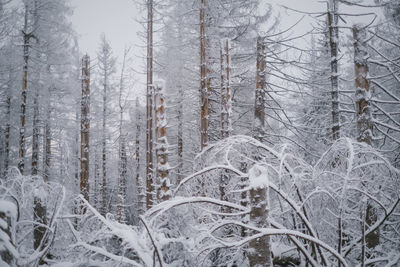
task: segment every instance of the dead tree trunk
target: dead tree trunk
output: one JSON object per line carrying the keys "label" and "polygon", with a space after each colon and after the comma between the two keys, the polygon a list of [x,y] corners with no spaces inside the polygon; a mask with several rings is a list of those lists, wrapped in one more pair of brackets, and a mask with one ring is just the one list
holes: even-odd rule
{"label": "dead tree trunk", "polygon": [[261,37],[257,38],[257,55],[256,78],[255,102],[254,111],[254,116],[253,137],[261,142],[264,136],[265,120],[265,91],[266,87],[265,68],[266,63],[265,58],[265,46]]}
{"label": "dead tree trunk", "polygon": [[231,128],[231,103],[230,80],[230,58],[229,51],[230,47],[228,38],[221,45],[220,57],[221,69],[221,137],[222,139],[226,138],[230,136]]}
{"label": "dead tree trunk", "polygon": [[[268,217],[269,204],[268,203],[268,179],[266,171],[257,165],[254,165],[249,171],[249,183],[251,188],[249,194],[250,214],[249,219],[251,224],[259,228],[265,228],[269,226]],[[256,81],[255,104],[254,114],[255,120],[254,131],[253,135],[255,139],[262,141],[265,133],[264,131],[265,123],[265,100],[266,80],[265,73],[266,61],[265,46],[261,37],[257,38],[257,66]],[[249,244],[250,249],[248,257],[250,266],[273,266],[272,261],[272,257],[270,243],[270,239],[267,235],[263,237],[252,240]],[[252,179],[263,180],[265,184],[259,185],[252,185]]]}
{"label": "dead tree trunk", "polygon": [[162,201],[168,200],[170,197],[170,181],[168,177],[169,171],[168,158],[168,154],[167,127],[167,122],[165,110],[165,98],[163,92],[163,88],[160,86],[155,86],[155,93],[156,99],[155,104],[156,110],[155,115],[157,124],[156,127],[156,149],[157,177],[160,183],[159,200]]}
{"label": "dead tree trunk", "polygon": [[138,201],[137,207],[138,215],[142,215],[145,212],[146,208],[146,198],[145,187],[142,179],[140,175],[140,147],[141,125],[141,115],[139,107],[139,100],[140,99],[136,98],[136,127],[135,146],[135,150],[136,172],[136,181],[135,179],[136,184]]}
{"label": "dead tree trunk", "polygon": [[357,124],[358,136],[357,138],[359,142],[364,142],[371,145],[373,127],[373,123],[372,112],[370,101],[371,97],[370,86],[369,80],[367,78],[369,70],[367,61],[368,57],[368,53],[366,50],[365,44],[366,34],[365,29],[362,29],[358,26],[353,26],[354,48],[355,84],[356,90],[355,95],[356,93],[357,109]]}
{"label": "dead tree trunk", "polygon": [[12,82],[12,78],[11,69],[9,72],[9,78],[7,87],[6,108],[6,121],[7,119],[5,130],[5,138],[4,159],[4,170],[3,174],[5,178],[8,174],[9,163],[10,157],[10,140],[11,120],[11,102],[12,86],[11,88]]}
{"label": "dead tree trunk", "polygon": [[177,118],[178,120],[177,147],[178,157],[177,176],[177,183],[178,185],[181,181],[183,177],[183,89],[181,85],[178,85],[179,102],[178,105],[178,114]]}
{"label": "dead tree trunk", "polygon": [[49,179],[50,175],[51,154],[51,133],[50,124],[51,112],[50,107],[48,107],[46,113],[46,117],[44,125],[43,147],[44,152],[43,165],[44,170],[43,174],[43,178],[46,183]]}
{"label": "dead tree trunk", "polygon": [[[262,169],[256,165],[249,170],[250,184],[250,224],[258,228],[265,228],[269,227],[268,219],[269,207],[268,200],[269,194],[268,185],[267,187],[268,179],[267,174],[264,172],[267,171]],[[255,266],[259,267],[264,266],[266,267],[273,266],[272,261],[272,256],[271,251],[270,240],[269,236],[264,236],[259,238],[251,240],[249,244],[250,250],[248,254],[249,263],[251,267]],[[265,184],[261,185],[252,185],[251,182],[253,178],[258,180],[262,179],[265,180]]]}
{"label": "dead tree trunk", "polygon": [[32,137],[32,160],[31,164],[32,164],[31,174],[33,175],[37,175],[38,173],[39,150],[39,105],[38,101],[39,95],[38,88],[35,88],[35,91],[33,99],[33,125],[32,130],[33,128]]}
{"label": "dead tree trunk", "polygon": [[74,150],[75,158],[74,162],[75,170],[75,189],[77,189],[79,188],[79,184],[80,160],[80,133],[79,106],[79,102],[77,101],[75,117],[76,128],[75,129],[75,141]]}
{"label": "dead tree trunk", "polygon": [[20,127],[19,150],[19,157],[18,168],[21,174],[23,174],[24,170],[25,146],[25,133],[26,111],[27,98],[28,80],[28,71],[29,53],[30,41],[32,34],[28,32],[28,25],[29,7],[28,2],[25,2],[25,15],[24,19],[23,42],[23,65],[22,86],[21,99],[20,122]]}
{"label": "dead tree trunk", "polygon": [[108,75],[106,66],[104,70],[103,93],[103,105],[102,132],[102,159],[101,163],[102,169],[102,173],[101,194],[102,202],[101,213],[104,217],[106,215],[107,211],[107,155],[107,135],[106,131],[107,131],[106,127],[107,113],[107,99]]}
{"label": "dead tree trunk", "polygon": [[123,103],[124,77],[125,68],[126,62],[126,58],[128,54],[129,50],[125,48],[122,67],[121,71],[119,97],[120,118],[119,129],[119,169],[118,192],[117,221],[125,223],[126,221],[126,216],[125,205],[126,195],[127,173],[127,164],[126,141],[126,137],[123,131],[124,110],[125,106]]}
{"label": "dead tree trunk", "polygon": [[[231,112],[231,105],[230,82],[230,60],[229,51],[230,47],[228,38],[225,41],[221,43],[220,54],[221,76],[221,132],[221,140],[230,136],[231,128],[230,130],[231,124],[230,118]],[[223,170],[220,177],[219,187],[220,195],[220,199],[227,202],[226,188],[228,184],[229,180],[229,175],[227,171]],[[222,212],[230,212],[225,206],[223,209],[222,207]]]}
{"label": "dead tree trunk", "polygon": [[148,17],[147,26],[147,87],[146,120],[146,209],[150,209],[153,205],[154,184],[153,177],[153,111],[153,105],[152,101],[153,95],[153,0],[147,0]]}
{"label": "dead tree trunk", "polygon": [[201,151],[207,146],[208,140],[209,113],[209,108],[210,80],[208,76],[207,48],[208,44],[206,33],[206,17],[207,19],[206,10],[207,5],[205,0],[201,0],[200,13],[200,79],[201,111],[200,125],[201,145]]}
{"label": "dead tree trunk", "polygon": [[90,59],[88,55],[85,55],[82,60],[82,88],[81,111],[81,150],[80,152],[81,156],[80,185],[80,192],[84,197],[85,199],[89,201],[89,143],[90,121],[90,72],[89,68],[90,64]]}
{"label": "dead tree trunk", "polygon": [[[372,110],[370,100],[371,100],[370,83],[368,79],[369,70],[368,63],[368,53],[366,47],[367,36],[366,29],[358,25],[353,26],[354,50],[355,85],[356,89],[355,95],[356,101],[357,123],[357,128],[358,134],[357,139],[359,142],[363,142],[370,145],[372,144],[373,123]],[[361,226],[367,228],[373,225],[377,220],[377,215],[373,204],[369,199],[367,202],[365,214],[365,225]],[[379,229],[370,233],[365,236],[365,242],[368,248],[375,248],[379,243]],[[362,186],[366,186],[369,181],[362,181]]]}
{"label": "dead tree trunk", "polygon": [[331,61],[330,65],[331,67],[331,86],[332,108],[332,139],[336,140],[340,138],[340,123],[339,102],[338,79],[338,39],[339,37],[337,23],[338,23],[337,6],[337,1],[333,0],[330,8],[334,11],[328,10],[328,16],[329,38],[330,49]]}
{"label": "dead tree trunk", "polygon": [[125,136],[120,136],[120,155],[119,172],[118,191],[119,195],[118,196],[117,217],[118,222],[126,223],[126,217],[125,204],[126,196],[127,174],[127,162],[126,145]]}
{"label": "dead tree trunk", "polygon": [[100,210],[101,208],[102,210],[101,200],[99,196],[99,192],[100,176],[99,155],[98,150],[99,149],[95,148],[94,157],[94,182],[93,187],[95,188],[92,188],[91,193],[93,200],[92,202],[94,206],[95,207]]}
{"label": "dead tree trunk", "polygon": [[[34,249],[37,249],[42,246],[44,241],[43,239],[47,228],[39,225],[46,225],[47,223],[45,199],[43,199],[43,196],[37,195],[35,193],[34,200],[34,221],[38,223],[38,225],[35,225],[33,234],[34,236]],[[37,87],[34,98],[34,105],[33,126],[32,149],[32,166],[31,175],[38,175],[38,163],[39,157],[38,159],[39,149],[39,127],[38,125],[39,123],[38,119],[39,113],[38,94]]]}

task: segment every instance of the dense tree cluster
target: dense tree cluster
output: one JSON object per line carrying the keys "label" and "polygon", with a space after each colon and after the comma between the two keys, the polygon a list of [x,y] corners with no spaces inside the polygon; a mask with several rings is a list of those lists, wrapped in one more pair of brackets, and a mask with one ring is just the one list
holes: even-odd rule
{"label": "dense tree cluster", "polygon": [[[362,266],[400,266],[400,0],[361,1],[349,0],[328,0],[326,12],[316,13],[276,6],[256,0],[144,0],[136,4],[143,11],[146,75],[145,84],[135,83],[132,48],[126,48],[121,59],[117,59],[105,35],[101,35],[96,55],[86,55],[79,51],[78,38],[71,26],[70,17],[72,10],[67,0],[0,0],[0,266]],[[279,26],[286,16],[277,16],[277,10],[286,8],[285,14],[300,13],[312,21],[312,28],[307,32],[300,31],[301,20],[287,28]]]}

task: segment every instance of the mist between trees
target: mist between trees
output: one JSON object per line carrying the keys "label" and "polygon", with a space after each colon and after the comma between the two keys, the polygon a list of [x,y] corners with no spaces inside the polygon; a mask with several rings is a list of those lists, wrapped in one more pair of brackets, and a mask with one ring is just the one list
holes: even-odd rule
{"label": "mist between trees", "polygon": [[[100,37],[96,55],[90,56],[79,50],[79,41],[70,21],[72,9],[68,0],[0,0],[0,266],[299,266],[400,266],[400,0],[380,0],[374,1],[326,0],[326,11],[319,13],[308,13],[306,0],[302,11],[280,6],[286,12],[276,17],[277,7],[258,0],[140,0],[130,3],[139,9],[144,30],[136,36],[143,39],[142,58],[135,48],[127,46],[118,60],[105,34]],[[286,28],[281,26],[289,14],[301,14],[303,18]],[[301,25],[304,18],[313,22],[307,32]],[[134,62],[145,61],[145,69],[133,69]],[[137,73],[146,73],[146,84],[141,84]]]}

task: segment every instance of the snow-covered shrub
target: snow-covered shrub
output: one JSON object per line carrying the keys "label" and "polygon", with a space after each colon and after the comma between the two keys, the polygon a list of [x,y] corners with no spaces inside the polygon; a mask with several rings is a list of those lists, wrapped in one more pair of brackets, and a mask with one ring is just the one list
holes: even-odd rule
{"label": "snow-covered shrub", "polygon": [[[400,197],[400,172],[389,164],[383,156],[367,145],[345,138],[337,140],[321,157],[313,167],[300,157],[293,146],[283,145],[273,148],[247,136],[233,136],[207,147],[196,159],[197,164],[193,173],[182,180],[171,192],[171,198],[152,207],[139,218],[141,224],[134,226],[117,222],[112,214],[102,215],[87,201],[81,196],[64,203],[63,186],[44,182],[38,177],[23,177],[14,171],[1,185],[2,192],[18,202],[21,218],[16,224],[16,247],[19,253],[18,263],[28,266],[36,266],[47,253],[53,257],[46,262],[57,266],[109,266],[254,266],[257,262],[271,260],[271,255],[275,265],[283,264],[319,266],[355,266],[362,262],[371,266],[398,265],[400,258],[400,224],[398,220]],[[34,198],[40,196],[47,209],[48,222],[46,228],[49,236],[41,249],[36,251],[32,250],[33,204]]]}
{"label": "snow-covered shrub", "polygon": [[[8,176],[0,180],[0,200],[12,200],[18,208],[18,218],[14,218],[16,223],[12,223],[13,229],[13,235],[15,235],[15,247],[19,254],[16,263],[19,266],[38,266],[49,254],[57,234],[58,217],[63,206],[65,195],[65,191],[63,187],[57,183],[48,182],[44,182],[41,176],[22,176],[16,168],[11,168]],[[40,223],[35,216],[35,205],[39,200],[44,208],[45,207],[46,220],[45,223]],[[41,227],[43,230],[43,237],[37,249],[33,249],[34,237],[34,231],[35,227]]]}

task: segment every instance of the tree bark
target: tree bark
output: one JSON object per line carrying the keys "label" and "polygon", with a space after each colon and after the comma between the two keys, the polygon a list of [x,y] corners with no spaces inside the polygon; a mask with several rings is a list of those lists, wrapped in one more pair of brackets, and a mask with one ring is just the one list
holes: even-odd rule
{"label": "tree bark", "polygon": [[4,159],[4,170],[3,174],[5,178],[8,174],[9,163],[10,157],[10,140],[11,120],[11,98],[12,90],[11,83],[12,85],[12,80],[11,69],[9,72],[9,79],[7,88],[6,107],[6,121],[7,119],[5,130],[5,138]]}
{"label": "tree bark", "polygon": [[119,129],[119,171],[118,190],[119,196],[118,200],[117,213],[117,220],[120,222],[126,223],[126,216],[125,205],[126,195],[127,173],[127,165],[126,142],[125,135],[123,131],[124,108],[123,101],[122,96],[123,98],[124,82],[124,75],[126,62],[126,58],[129,51],[125,48],[122,67],[121,71],[119,97],[120,118]]}
{"label": "tree bark", "polygon": [[102,202],[101,213],[104,217],[106,214],[108,209],[107,206],[107,136],[106,131],[107,131],[106,127],[107,113],[107,98],[108,76],[108,71],[106,66],[104,66],[103,89],[103,105],[102,132],[102,165],[101,163],[102,169],[102,179],[101,190]]}
{"label": "tree bark", "polygon": [[265,67],[266,63],[265,58],[265,46],[261,37],[258,37],[257,42],[257,59],[256,86],[255,97],[254,116],[253,137],[261,142],[264,136],[265,120],[265,92],[266,88]]}
{"label": "tree bark", "polygon": [[140,125],[141,121],[141,116],[139,106],[139,100],[140,99],[136,98],[136,127],[135,146],[135,150],[136,172],[136,184],[138,201],[137,208],[138,215],[142,215],[145,211],[146,209],[146,196],[144,184],[140,175],[140,141],[141,129]]}
{"label": "tree bark", "polygon": [[[231,123],[230,119],[231,107],[230,80],[230,71],[229,40],[227,39],[221,43],[220,54],[221,76],[221,133],[221,140],[230,136],[230,131]],[[228,171],[224,170],[221,173],[219,185],[220,199],[224,201],[228,201],[226,191],[229,181],[229,175]],[[225,207],[222,207],[222,212],[229,212],[229,208]]]}
{"label": "tree bark", "polygon": [[207,146],[208,140],[209,110],[210,78],[208,77],[208,73],[207,50],[208,43],[206,33],[206,20],[207,16],[206,13],[206,9],[207,5],[206,0],[201,0],[200,13],[200,78],[201,112],[200,124],[201,146],[201,151]]}
{"label": "tree bark", "polygon": [[147,87],[146,120],[146,208],[149,209],[153,206],[153,196],[154,192],[153,169],[153,105],[152,101],[153,93],[153,0],[147,0],[148,17],[147,26]]}
{"label": "tree bark", "polygon": [[[89,201],[89,143],[90,121],[90,73],[89,69],[90,61],[89,56],[85,55],[82,60],[82,88],[81,111],[81,152],[80,150],[81,158],[80,185],[80,192],[84,197],[85,199]],[[85,210],[82,211],[85,212]]]}
{"label": "tree bark", "polygon": [[165,99],[162,87],[156,85],[155,90],[155,94],[156,98],[155,104],[156,110],[155,114],[157,124],[156,127],[156,153],[157,173],[157,177],[160,183],[159,200],[164,201],[169,199],[171,195],[170,188],[170,181],[168,177],[169,172],[168,159],[168,153],[167,130],[167,122],[165,110]]}
{"label": "tree bark", "polygon": [[338,38],[339,38],[337,25],[338,21],[337,8],[337,4],[336,0],[333,0],[331,5],[334,7],[329,8],[334,11],[328,10],[328,16],[329,38],[331,61],[330,65],[331,67],[331,86],[332,108],[332,139],[336,140],[340,138],[340,122],[339,103],[338,80]]}
{"label": "tree bark", "polygon": [[223,43],[221,49],[220,55],[221,71],[221,137],[222,139],[226,138],[230,136],[231,128],[231,103],[230,80],[230,58],[229,51],[230,47],[228,38]]}
{"label": "tree bark", "polygon": [[28,73],[29,51],[31,34],[28,31],[28,22],[29,6],[27,2],[25,2],[24,28],[23,33],[23,63],[22,86],[21,99],[20,122],[20,127],[19,150],[19,157],[18,168],[21,174],[23,174],[25,165],[24,164],[25,152],[26,154],[25,147],[25,133],[26,111],[27,98],[28,82]]}
{"label": "tree bark", "polygon": [[35,91],[33,101],[33,123],[32,130],[33,128],[32,139],[32,160],[31,164],[32,164],[31,174],[33,175],[37,175],[38,173],[39,150],[39,105],[38,101],[39,95],[38,88],[36,88]]}
{"label": "tree bark", "polygon": [[[269,205],[268,201],[269,193],[268,187],[265,185],[261,185],[254,188],[251,188],[249,193],[250,197],[250,224],[256,227],[261,228],[265,228],[269,227],[268,217],[269,209]],[[250,267],[268,267],[273,266],[272,261],[272,257],[270,243],[270,236],[264,236],[259,238],[251,240],[249,244],[250,250],[248,256]],[[261,170],[260,171],[256,165],[248,172],[253,172],[256,176],[262,175]]]}
{"label": "tree bark", "polygon": [[178,85],[179,102],[178,107],[178,122],[177,147],[178,157],[177,176],[177,184],[179,184],[183,178],[183,89],[181,85]]}
{"label": "tree bark", "polygon": [[44,127],[44,139],[43,137],[44,145],[43,144],[44,152],[43,165],[44,170],[44,174],[43,178],[45,182],[48,182],[50,177],[50,173],[51,155],[51,131],[50,124],[51,112],[50,107],[48,107],[46,113],[46,119]]}
{"label": "tree bark", "polygon": [[[369,70],[368,63],[368,57],[369,57],[366,46],[367,35],[365,27],[355,25],[353,27],[354,49],[355,86],[356,88],[355,96],[356,100],[357,124],[357,130],[358,132],[357,141],[372,145],[373,123],[372,110],[370,101],[371,97],[370,87],[370,83],[368,79]],[[367,201],[365,216],[365,222],[363,222],[363,227],[368,227],[374,224],[377,220],[376,212],[371,201]],[[365,241],[368,248],[375,248],[379,243],[379,229],[370,233],[365,236]],[[362,181],[362,186],[366,186],[369,181]]]}

